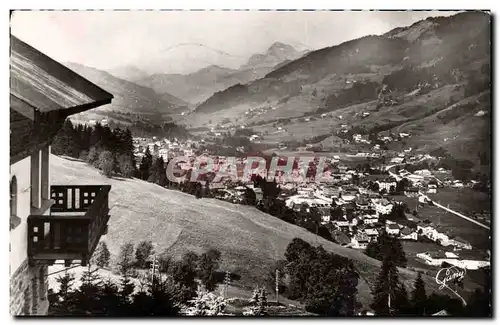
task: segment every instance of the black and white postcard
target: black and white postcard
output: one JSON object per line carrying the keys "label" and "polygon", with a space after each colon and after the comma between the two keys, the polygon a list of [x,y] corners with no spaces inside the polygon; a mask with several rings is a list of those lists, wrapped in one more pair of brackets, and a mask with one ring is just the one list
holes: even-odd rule
{"label": "black and white postcard", "polygon": [[492,317],[491,227],[492,99],[492,15],[490,11],[191,10],[83,10],[65,11],[13,10],[10,14],[10,308],[11,316],[184,317],[435,317]]}

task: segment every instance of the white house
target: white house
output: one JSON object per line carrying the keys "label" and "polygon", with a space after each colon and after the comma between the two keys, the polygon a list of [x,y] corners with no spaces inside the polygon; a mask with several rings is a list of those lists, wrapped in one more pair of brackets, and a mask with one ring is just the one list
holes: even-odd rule
{"label": "white house", "polygon": [[388,179],[381,180],[377,180],[376,183],[378,184],[379,188],[379,190],[385,189],[387,191],[385,192],[390,192],[391,188],[391,187],[395,190],[397,184],[395,179],[393,178],[386,178]]}
{"label": "white house", "polygon": [[286,206],[295,209],[299,207],[304,203],[311,207],[328,207],[331,205],[331,201],[326,200],[320,198],[313,195],[296,195],[289,197],[286,201]]}
{"label": "white house", "polygon": [[399,235],[400,231],[400,228],[398,224],[390,223],[392,224],[386,224],[386,230],[387,234],[391,235],[395,235],[395,236]]}
{"label": "white house", "polygon": [[345,220],[337,220],[333,222],[336,227],[342,230],[344,230],[348,229],[350,225],[349,221]]}
{"label": "white house", "polygon": [[[67,268],[73,263],[85,265],[93,252],[109,218],[108,197],[110,186],[98,185],[85,187],[73,184],[69,186],[56,186],[50,184],[50,144],[68,116],[110,103],[113,96],[22,41],[11,35],[10,40],[10,166],[9,170],[10,182],[10,314],[15,316],[20,315],[46,315],[48,311],[48,265],[63,260]],[[95,212],[84,214],[89,211],[91,206]]]}
{"label": "white house", "polygon": [[371,242],[373,241],[377,241],[379,234],[378,230],[375,228],[366,228],[365,231],[365,233],[369,238]]}
{"label": "white house", "polygon": [[415,185],[424,181],[424,176],[420,175],[412,174],[408,175],[405,177]]}
{"label": "white house", "polygon": [[404,162],[405,160],[405,158],[403,157],[395,157],[391,159],[390,162],[392,164],[400,164]]}
{"label": "white house", "polygon": [[363,219],[364,224],[368,225],[372,225],[378,222],[379,220],[378,215],[375,214],[371,215],[370,215],[367,214],[362,216],[362,221]]}
{"label": "white house", "polygon": [[464,269],[473,270],[477,270],[477,269],[490,266],[490,262],[485,260],[481,260],[476,258],[461,258],[457,255],[451,252],[444,252],[441,251],[437,252],[426,252],[417,254],[416,256],[422,259],[426,264],[436,266],[441,266],[444,262]]}
{"label": "white house", "polygon": [[411,229],[407,227],[404,227],[400,232],[400,239],[407,240],[412,240],[416,241],[418,239],[418,235],[416,231]]}
{"label": "white house", "polygon": [[440,242],[444,244],[448,242],[449,242],[449,238],[447,234],[441,232],[430,225],[420,224],[422,225],[417,225],[417,231],[422,233],[422,235],[427,237],[432,240],[436,242],[440,241]]}
{"label": "white house", "polygon": [[429,193],[433,194],[437,193],[437,185],[435,184],[430,184],[428,185],[428,189],[427,193]]}
{"label": "white house", "polygon": [[431,170],[425,169],[421,169],[423,170],[417,170],[413,172],[415,173],[413,174],[422,176],[426,177],[430,177],[432,175],[430,171]]}
{"label": "white house", "polygon": [[455,253],[449,252],[438,251],[436,252],[430,252],[418,253],[416,256],[422,259],[425,263],[429,265],[440,266],[444,262],[451,264],[455,262],[458,258],[458,257]]}
{"label": "white house", "polygon": [[383,198],[381,199],[372,199],[372,203],[378,215],[388,214],[392,211],[393,205],[387,199]]}
{"label": "white house", "polygon": [[351,247],[353,248],[362,249],[366,249],[367,246],[370,241],[370,239],[366,234],[362,233],[358,233],[351,238]]}
{"label": "white house", "polygon": [[467,241],[459,237],[455,237],[457,238],[450,239],[445,243],[448,245],[454,246],[458,248],[470,250],[473,248],[471,244]]}

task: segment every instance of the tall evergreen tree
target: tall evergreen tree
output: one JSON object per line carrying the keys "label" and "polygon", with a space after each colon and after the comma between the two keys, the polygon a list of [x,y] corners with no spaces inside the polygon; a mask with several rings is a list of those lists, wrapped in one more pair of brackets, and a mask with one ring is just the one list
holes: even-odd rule
{"label": "tall evergreen tree", "polygon": [[149,180],[148,179],[150,175],[150,170],[153,163],[153,158],[150,152],[148,147],[142,159],[139,169],[141,179],[145,180]]}
{"label": "tall evergreen tree", "polygon": [[102,140],[101,142],[103,132],[101,124],[98,121],[94,126],[91,133],[90,140],[90,147],[102,147]]}
{"label": "tall evergreen tree", "polygon": [[92,256],[91,262],[101,268],[107,267],[109,266],[110,258],[110,254],[109,250],[105,241],[100,241],[93,255]]}
{"label": "tall evergreen tree", "polygon": [[166,171],[164,162],[163,158],[159,155],[154,161],[150,169],[149,178],[148,176],[148,181],[151,182],[164,186],[166,185],[167,178],[166,177]]}
{"label": "tall evergreen tree", "polygon": [[393,263],[400,267],[406,267],[407,261],[401,242],[396,238],[392,237],[383,231],[376,242],[369,243],[364,253],[369,256],[378,260],[383,261],[385,256],[390,255]]}
{"label": "tall evergreen tree", "polygon": [[136,164],[134,156],[134,149],[132,132],[127,128],[125,131],[123,138],[125,151],[125,154],[129,155],[130,159],[131,159],[131,163],[133,167],[135,173],[136,168]]}
{"label": "tall evergreen tree", "polygon": [[423,280],[420,272],[419,272],[414,284],[414,289],[412,292],[411,297],[411,301],[413,312],[415,315],[419,315],[420,316],[425,314],[425,310],[427,299],[426,293],[425,290],[425,284]]}
{"label": "tall evergreen tree", "polygon": [[407,302],[406,291],[402,286],[398,278],[398,272],[396,264],[394,263],[390,254],[387,254],[383,260],[381,270],[379,274],[373,291],[372,292],[373,300],[371,306],[377,316],[386,316],[399,315],[405,312],[405,308],[407,308]]}

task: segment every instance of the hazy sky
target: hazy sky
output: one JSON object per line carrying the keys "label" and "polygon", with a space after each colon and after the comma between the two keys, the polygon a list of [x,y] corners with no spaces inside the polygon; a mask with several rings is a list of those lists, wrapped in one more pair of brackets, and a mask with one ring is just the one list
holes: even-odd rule
{"label": "hazy sky", "polygon": [[[181,44],[192,43],[201,44],[228,53],[233,57],[227,65],[242,64],[253,54],[263,52],[274,42],[279,41],[298,47],[302,44],[310,50],[335,45],[348,40],[371,34],[380,34],[400,26],[405,26],[430,16],[446,16],[455,12],[420,12],[416,11],[386,12],[321,11],[301,12],[239,11],[24,11],[13,13],[11,27],[12,33],[29,44],[57,60],[63,62],[71,61],[107,70],[121,65],[132,64],[145,67],[145,61],[168,62],[171,68],[181,70],[189,68],[189,57],[185,56],[194,52],[206,53],[207,49],[197,49],[192,46],[177,47]],[[207,64],[221,62],[211,62],[213,56],[207,56]]]}

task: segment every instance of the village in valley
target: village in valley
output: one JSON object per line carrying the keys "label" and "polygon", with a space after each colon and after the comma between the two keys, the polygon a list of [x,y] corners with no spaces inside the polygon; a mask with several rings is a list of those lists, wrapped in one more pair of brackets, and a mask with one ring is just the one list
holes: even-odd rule
{"label": "village in valley", "polygon": [[[303,11],[299,10],[189,11],[11,11],[10,60],[10,315],[30,315],[130,317],[173,316],[257,316],[388,317],[414,316],[492,317],[492,172],[491,11]],[[74,27],[86,26],[85,33],[73,34]],[[344,26],[347,21],[356,26],[357,34]]]}
{"label": "village in valley", "polygon": [[[439,166],[440,157],[419,153],[412,153],[411,148],[396,152],[381,149],[376,144],[371,152],[323,154],[325,168],[320,181],[315,180],[316,173],[303,174],[304,164],[297,157],[301,154],[278,157],[278,168],[286,165],[288,159],[296,160],[290,177],[278,170],[274,178],[268,174],[268,169],[254,169],[253,173],[279,186],[279,194],[275,198],[294,213],[295,223],[317,232],[317,226],[326,230],[326,238],[340,245],[363,251],[383,233],[404,241],[406,247],[411,248],[413,242],[422,243],[417,251],[410,249],[409,257],[415,261],[412,265],[422,264],[437,267],[447,264],[474,270],[490,265],[490,248],[481,243],[474,243],[464,238],[468,234],[455,230],[453,224],[442,224],[438,215],[444,211],[435,205],[432,200],[435,196],[439,202],[439,192],[445,192],[451,194],[474,190],[479,181],[474,180],[464,181],[454,178],[451,171]],[[165,163],[177,157],[185,157],[189,160],[178,165],[185,172],[192,170],[195,158],[210,157],[219,172],[230,168],[229,163],[235,161],[238,175],[242,176],[247,157],[236,149],[238,156],[220,156],[204,148],[223,134],[223,130],[198,140],[158,138],[133,138],[137,168],[148,150],[153,157],[162,157]],[[240,179],[236,182],[230,178],[219,177],[215,184],[209,177],[199,181],[205,191],[204,195],[236,204],[252,204],[264,210],[264,192],[254,178]],[[491,216],[489,211],[466,211],[477,224],[470,226],[489,229]],[[410,134],[403,134],[382,137],[378,140],[384,142],[410,137]],[[360,134],[352,134],[352,143],[371,142],[362,139]],[[248,141],[255,141],[260,136],[251,134]],[[317,222],[316,226],[307,226],[311,223]],[[446,212],[456,218],[461,217]],[[211,179],[216,175],[212,172]]]}

